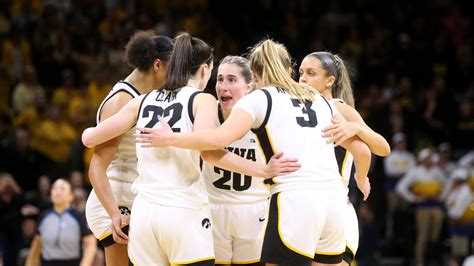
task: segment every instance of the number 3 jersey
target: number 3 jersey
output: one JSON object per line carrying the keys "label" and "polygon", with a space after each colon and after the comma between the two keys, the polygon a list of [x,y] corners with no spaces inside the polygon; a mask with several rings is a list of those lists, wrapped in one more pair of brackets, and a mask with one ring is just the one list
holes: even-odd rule
{"label": "number 3 jersey", "polygon": [[[209,202],[217,204],[244,204],[267,200],[270,195],[269,186],[263,183],[264,179],[260,177],[254,177],[220,168],[204,161],[202,168],[202,174],[209,196]],[[244,158],[261,164],[265,164],[265,160],[260,150],[256,136],[250,131],[240,139],[234,142],[225,149],[230,152],[234,153]],[[224,122],[224,118],[219,107],[217,126],[219,126]]]}
{"label": "number 3 jersey", "polygon": [[[182,149],[174,147],[160,148],[143,148],[139,142],[136,146],[138,160],[137,167],[139,176],[132,186],[132,191],[139,194],[143,198],[158,204],[170,206],[199,209],[208,203],[207,192],[200,176],[199,155],[199,150]],[[193,99],[201,91],[188,85],[176,91],[155,90],[144,96],[139,111],[136,128],[158,128],[162,126],[158,119],[162,117],[166,120],[174,132],[192,132],[194,119],[193,114]]]}
{"label": "number 3 jersey", "polygon": [[272,178],[271,194],[282,191],[308,189],[329,189],[334,188],[342,184],[335,155],[334,146],[322,137],[322,129],[330,125],[332,116],[338,111],[320,95],[314,95],[314,100],[301,102],[293,96],[281,89],[273,87],[267,87],[252,92],[238,101],[234,107],[242,109],[248,113],[253,119],[252,131],[256,134],[258,142],[267,160],[276,152],[284,152],[284,157],[297,158],[301,166],[299,170],[287,175]]}

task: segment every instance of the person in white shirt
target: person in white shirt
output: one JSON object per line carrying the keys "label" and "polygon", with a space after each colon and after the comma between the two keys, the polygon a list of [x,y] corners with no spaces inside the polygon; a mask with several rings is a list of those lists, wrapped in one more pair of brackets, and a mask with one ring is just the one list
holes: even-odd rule
{"label": "person in white shirt", "polygon": [[[390,154],[390,147],[388,143],[382,136],[371,129],[364,121],[355,108],[354,100],[349,72],[343,59],[338,56],[328,52],[314,52],[307,55],[303,60],[299,68],[300,77],[299,82],[309,85],[318,90],[328,101],[334,105],[347,121],[343,123],[338,121],[333,121],[332,125],[323,130],[325,136],[331,142],[339,142],[353,136],[357,136],[368,145],[372,152],[379,156],[386,156]],[[350,265],[354,259],[358,248],[359,238],[359,228],[358,219],[355,210],[348,197],[346,210],[347,216],[345,220],[346,250],[343,256],[343,261],[342,265]],[[349,193],[349,182],[352,175],[353,157],[349,152],[340,146],[335,147],[336,157],[344,185]]]}
{"label": "person in white shirt", "polygon": [[[216,261],[216,265],[227,265],[231,264],[246,265],[259,265],[268,208],[270,193],[269,186],[263,183],[263,179],[224,169],[204,161],[202,167],[202,173],[209,196],[211,214],[214,222],[213,230]],[[252,75],[247,59],[240,56],[226,56],[221,61],[218,67],[216,87],[216,93],[218,100],[218,114],[217,125],[221,125],[228,118],[233,107],[243,96],[251,92],[253,88]],[[259,147],[256,136],[251,130],[245,136],[226,147],[227,150],[247,159],[261,163],[265,163],[265,158]]]}
{"label": "person in white shirt", "polygon": [[394,213],[398,210],[404,210],[407,206],[406,202],[395,192],[395,188],[400,179],[410,170],[416,166],[416,161],[415,157],[411,152],[407,150],[407,141],[405,133],[396,133],[392,138],[392,146],[393,148],[391,153],[388,157],[384,158],[384,167],[386,178],[387,178],[384,185],[386,193],[387,204],[386,221],[386,238],[388,239],[392,238]]}
{"label": "person in white shirt", "polygon": [[466,182],[469,175],[468,170],[464,168],[458,168],[453,171],[450,179],[451,183],[445,202],[448,217],[450,221],[451,241],[451,255],[455,258],[460,258],[469,254],[470,242],[470,235],[474,233],[474,201],[473,192],[470,187]]}
{"label": "person in white shirt", "polygon": [[404,177],[400,180],[396,186],[396,191],[407,201],[415,205],[416,234],[415,255],[415,265],[424,265],[424,257],[426,248],[429,243],[437,243],[440,235],[444,217],[444,213],[441,200],[441,196],[445,187],[445,179],[441,170],[437,167],[433,166],[432,161],[432,152],[429,148],[425,148],[419,151],[418,156],[419,164],[415,167],[407,172]]}
{"label": "person in white shirt", "polygon": [[[122,135],[98,146],[94,149],[89,168],[89,177],[93,188],[87,200],[85,212],[88,224],[94,235],[104,248],[106,263],[110,265],[124,266],[128,265],[128,258],[127,249],[129,222],[133,201],[135,196],[131,189],[132,183],[138,178],[135,145],[133,135],[135,131],[131,129]],[[160,87],[165,83],[167,64],[173,48],[173,41],[167,36],[156,36],[150,31],[137,31],[130,39],[125,48],[125,61],[135,69],[124,79],[117,82],[102,102],[97,112],[96,120],[98,124],[117,112],[127,103],[142,94],[146,94],[155,88]]]}

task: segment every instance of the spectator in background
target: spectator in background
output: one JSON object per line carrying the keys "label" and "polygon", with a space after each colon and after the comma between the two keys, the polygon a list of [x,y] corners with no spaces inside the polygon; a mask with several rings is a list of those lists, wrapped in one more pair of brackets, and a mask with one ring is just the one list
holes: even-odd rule
{"label": "spectator in background", "polygon": [[40,212],[44,212],[47,209],[51,208],[52,204],[50,198],[51,183],[51,179],[47,176],[43,175],[39,177],[36,190],[30,192],[26,194],[27,201],[38,208],[39,208]]}
{"label": "spectator in background", "polygon": [[451,176],[452,170],[453,172],[456,168],[456,163],[453,159],[453,154],[451,144],[447,142],[442,142],[444,143],[439,144],[437,148],[438,154],[437,152],[437,157],[435,161],[436,165],[441,169],[446,177],[447,177]]}
{"label": "spectator in background", "polygon": [[29,216],[24,218],[21,224],[22,233],[18,248],[19,249],[18,258],[18,265],[25,265],[27,257],[29,252],[29,248],[36,233],[36,221],[35,216]]}
{"label": "spectator in background", "polygon": [[469,174],[467,182],[468,182],[472,190],[474,191],[474,150],[471,150],[471,151],[462,156],[458,161],[458,166],[466,168],[468,170]]}
{"label": "spectator in background", "polygon": [[472,137],[474,134],[474,97],[467,97],[462,99],[458,107],[458,114],[459,116],[456,122],[455,127],[456,133],[456,137],[453,141],[456,148],[459,149],[463,152],[467,152],[474,147],[474,141]]}
{"label": "spectator in background", "polygon": [[423,148],[418,154],[418,165],[407,172],[396,186],[396,191],[408,202],[415,204],[416,235],[415,254],[415,265],[420,266],[425,265],[425,254],[428,244],[437,244],[439,240],[444,217],[443,207],[441,201],[441,197],[442,191],[445,186],[445,179],[443,174],[438,168],[433,166],[432,161],[432,151],[428,148]]}
{"label": "spectator in background", "polygon": [[42,154],[31,148],[30,144],[31,140],[30,132],[25,128],[20,127],[15,130],[14,140],[5,151],[5,158],[3,162],[5,163],[5,169],[15,177],[23,191],[29,191],[34,189],[39,176],[51,167],[51,161]]}
{"label": "spectator in background", "polygon": [[474,237],[474,203],[473,192],[466,181],[469,175],[468,169],[460,168],[454,170],[451,176],[451,184],[450,184],[445,202],[448,216],[450,220],[451,242],[451,255],[456,259],[463,258],[469,254],[470,242],[471,238]]}
{"label": "spectator in background", "polygon": [[10,29],[9,35],[3,43],[2,52],[2,65],[5,66],[9,76],[11,80],[15,82],[21,79],[24,75],[25,69],[32,64],[32,58],[31,54],[30,43],[27,39],[22,36],[23,32],[19,27],[15,26]]}
{"label": "spectator in background", "polygon": [[379,229],[377,224],[374,218],[374,213],[372,209],[367,202],[362,202],[358,208],[359,222],[360,239],[359,244],[359,248],[356,257],[356,261],[358,266],[378,265],[376,252],[377,248],[378,233]]}
{"label": "spectator in background", "polygon": [[3,263],[6,265],[15,265],[18,251],[17,248],[20,241],[18,236],[21,235],[21,229],[20,225],[22,220],[21,209],[25,201],[21,193],[22,191],[12,175],[7,173],[0,173],[0,241],[0,253],[3,258]]}
{"label": "spectator in background", "polygon": [[400,179],[410,170],[416,166],[416,160],[412,153],[407,150],[407,141],[404,133],[397,133],[392,138],[392,144],[393,148],[391,154],[384,159],[384,169],[387,178],[384,185],[385,186],[387,201],[386,230],[386,238],[391,238],[393,231],[393,224],[394,214],[397,210],[406,208],[404,200],[395,192],[395,188]]}
{"label": "spectator in background", "polygon": [[86,191],[82,188],[81,187],[77,187],[73,189],[73,198],[72,207],[78,211],[83,213],[85,212],[86,202],[88,195]]}
{"label": "spectator in background", "polygon": [[12,102],[15,113],[21,113],[29,107],[34,106],[36,98],[43,97],[45,96],[45,91],[43,87],[38,83],[35,69],[32,65],[28,65],[25,69],[20,82],[17,84],[13,90],[13,98]]}
{"label": "spectator in background", "polygon": [[69,182],[70,182],[73,189],[73,190],[77,188],[84,188],[84,174],[80,171],[75,170],[71,172],[69,176]]}
{"label": "spectator in background", "polygon": [[[51,200],[53,203],[53,208],[43,213],[38,222],[38,230],[36,236],[34,237],[26,263],[27,266],[37,265],[41,256],[41,266],[55,266],[59,265],[64,266],[91,266],[96,252],[97,246],[96,240],[87,226],[84,214],[72,209],[71,204],[73,197],[70,183],[63,179],[58,179],[53,184],[51,192]],[[84,250],[81,249],[83,244]]]}
{"label": "spectator in background", "polygon": [[[37,149],[42,153],[55,162],[59,169],[58,176],[69,174],[65,170],[67,162],[69,158],[71,145],[73,141],[78,137],[73,127],[66,121],[61,120],[61,116],[59,108],[53,105],[48,108],[48,117],[39,123],[38,127],[35,133],[38,143]],[[54,146],[54,149],[50,148]]]}

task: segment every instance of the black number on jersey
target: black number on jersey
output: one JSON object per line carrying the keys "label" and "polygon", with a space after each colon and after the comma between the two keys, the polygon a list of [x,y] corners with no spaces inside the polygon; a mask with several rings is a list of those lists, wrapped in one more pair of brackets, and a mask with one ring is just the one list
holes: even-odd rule
{"label": "black number on jersey", "polygon": [[312,104],[312,102],[307,100],[304,101],[304,106],[301,106],[302,103],[297,99],[291,99],[293,106],[296,107],[301,108],[301,110],[304,116],[303,117],[299,116],[296,117],[296,120],[299,125],[303,127],[316,127],[318,123],[316,113],[312,108],[311,110]]}
{"label": "black number on jersey", "polygon": [[149,117],[151,112],[153,113],[152,118],[145,126],[147,128],[151,128],[155,126],[159,121],[159,116],[167,117],[171,115],[171,117],[168,121],[168,123],[174,132],[180,132],[180,128],[173,128],[174,124],[180,120],[182,115],[182,111],[183,107],[181,103],[175,103],[164,109],[162,107],[153,105],[149,105],[144,108],[142,117],[145,118]]}
{"label": "black number on jersey", "polygon": [[[247,175],[244,175],[244,182],[242,185],[241,174],[222,169],[217,167],[214,167],[214,172],[221,175],[222,173],[222,177],[217,180],[213,182],[214,186],[220,189],[229,190],[234,189],[232,190],[239,191],[244,191],[250,188],[252,181],[252,177]],[[226,183],[231,180],[232,178],[232,186]]]}

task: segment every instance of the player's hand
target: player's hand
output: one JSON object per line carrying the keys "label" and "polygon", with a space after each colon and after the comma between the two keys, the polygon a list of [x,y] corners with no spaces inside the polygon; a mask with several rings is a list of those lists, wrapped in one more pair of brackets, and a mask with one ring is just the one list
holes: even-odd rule
{"label": "player's hand", "polygon": [[276,176],[280,176],[289,174],[301,168],[301,165],[296,158],[284,158],[283,156],[283,152],[279,152],[272,156],[270,160],[267,164],[264,171],[265,173],[265,178],[271,178]]}
{"label": "player's hand", "polygon": [[116,243],[123,244],[127,244],[128,242],[128,236],[122,231],[122,227],[126,225],[127,225],[125,217],[122,214],[118,213],[112,216],[112,232],[113,238]]}
{"label": "player's hand", "polygon": [[365,176],[361,177],[357,176],[357,171],[354,176],[356,180],[357,185],[360,191],[362,192],[363,196],[363,200],[366,201],[370,193],[371,189],[369,178]]}
{"label": "player's hand", "polygon": [[323,137],[326,138],[328,143],[334,143],[335,147],[341,144],[348,139],[358,134],[359,129],[359,125],[354,122],[339,121],[335,116],[332,120],[332,124],[322,130]]}
{"label": "player's hand", "polygon": [[174,133],[168,123],[160,116],[159,120],[162,126],[161,128],[136,128],[140,133],[136,135],[136,143],[142,143],[142,147],[166,147],[171,146],[171,141]]}

